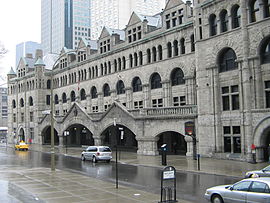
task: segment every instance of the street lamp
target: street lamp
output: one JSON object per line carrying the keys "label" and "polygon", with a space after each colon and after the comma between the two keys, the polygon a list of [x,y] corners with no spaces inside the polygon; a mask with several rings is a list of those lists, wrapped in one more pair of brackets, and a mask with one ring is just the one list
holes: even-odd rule
{"label": "street lamp", "polygon": [[[116,165],[116,187],[118,190],[118,152],[117,148],[118,142],[118,137],[116,133],[116,143],[115,147],[116,151],[116,163],[115,161]],[[113,123],[115,128],[117,129],[116,126],[117,126],[116,122],[116,118],[114,118],[114,123]]]}
{"label": "street lamp", "polygon": [[66,142],[65,140],[66,150],[66,156],[67,154],[67,136],[69,135],[69,131],[64,131],[64,135]]}
{"label": "street lamp", "polygon": [[55,145],[54,140],[54,120],[53,115],[54,111],[53,100],[53,68],[51,71],[51,80],[50,84],[51,82],[50,88],[51,92],[50,93],[50,114],[51,118],[50,116],[51,126],[51,171],[55,171],[55,158],[54,143]]}

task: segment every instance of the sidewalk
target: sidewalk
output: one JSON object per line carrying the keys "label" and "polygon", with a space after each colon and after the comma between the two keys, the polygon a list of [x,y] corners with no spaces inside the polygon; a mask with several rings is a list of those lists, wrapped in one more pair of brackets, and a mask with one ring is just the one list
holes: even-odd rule
{"label": "sidewalk", "polygon": [[[253,164],[246,162],[237,161],[231,160],[225,160],[210,158],[200,158],[200,171],[198,171],[198,164],[197,160],[193,160],[193,158],[179,155],[167,155],[167,165],[171,165],[175,167],[179,171],[187,171],[204,173],[211,174],[231,176],[240,177],[244,177],[246,171],[261,169],[270,164],[265,162],[263,163],[259,163]],[[164,168],[161,163],[161,156],[151,156],[137,155],[136,153],[128,152],[120,152],[118,159],[120,163],[126,164],[146,166]],[[56,147],[54,152],[65,154],[67,153],[68,156],[78,157],[79,158],[82,152],[82,148],[71,147],[65,148],[60,148]],[[34,150],[46,152],[50,152],[50,146],[43,146],[31,145],[31,150]],[[115,161],[115,154],[113,154],[113,161]]]}

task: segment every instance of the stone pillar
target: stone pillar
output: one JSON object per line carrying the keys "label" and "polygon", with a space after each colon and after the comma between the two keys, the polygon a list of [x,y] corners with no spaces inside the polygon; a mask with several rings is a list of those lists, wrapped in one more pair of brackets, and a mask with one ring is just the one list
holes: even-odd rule
{"label": "stone pillar", "polygon": [[133,105],[132,103],[133,99],[132,88],[131,87],[127,87],[125,90],[126,94],[126,99],[127,97],[126,103],[127,101],[127,106],[125,106],[129,109],[132,109]]}
{"label": "stone pillar", "polygon": [[163,95],[163,103],[164,101],[163,106],[166,107],[167,107],[171,105],[170,100],[171,94],[170,81],[168,80],[164,81],[162,81]]}
{"label": "stone pillar", "polygon": [[98,98],[98,111],[100,112],[104,111],[104,97],[103,92],[99,92],[98,94],[97,92]]}
{"label": "stone pillar", "polygon": [[242,134],[241,140],[243,141],[246,140],[245,146],[244,150],[242,147],[242,156],[245,152],[246,153],[247,161],[252,161],[251,144],[255,143],[254,142],[252,134],[253,130],[252,127],[251,100],[251,92],[250,78],[251,76],[248,62],[249,50],[250,42],[249,44],[248,30],[247,25],[248,21],[247,10],[246,11],[247,5],[247,1],[243,0],[241,0],[241,16],[242,34],[243,38],[242,41],[243,57],[243,61],[240,65],[240,71],[241,81],[240,85],[242,86],[242,95],[241,108],[240,106],[242,113],[242,130],[241,134]]}
{"label": "stone pillar", "polygon": [[264,98],[263,100],[264,91],[262,87],[263,87],[263,83],[262,72],[261,67],[259,63],[259,58],[257,57],[253,59],[254,61],[255,67],[253,67],[255,74],[253,77],[256,77],[252,80],[254,81],[255,79],[255,89],[256,95],[255,93],[256,104],[255,108],[257,109],[261,109],[264,108]]}
{"label": "stone pillar", "polygon": [[64,140],[63,142],[64,138],[63,140],[63,135],[59,135],[59,147],[63,147],[64,145]]}
{"label": "stone pillar", "polygon": [[95,145],[98,146],[103,144],[101,141],[101,136],[93,136],[94,142]]}
{"label": "stone pillar", "polygon": [[87,105],[87,113],[91,113],[92,109],[91,110],[92,103],[92,99],[90,94],[88,95],[86,95]]}
{"label": "stone pillar", "polygon": [[112,100],[113,101],[117,100],[118,99],[115,88],[114,90],[111,90],[110,92]]}
{"label": "stone pillar", "polygon": [[158,138],[150,138],[142,137],[138,137],[137,139],[138,143],[138,147],[137,154],[146,155],[158,155],[157,142]]}
{"label": "stone pillar", "polygon": [[186,76],[188,77],[184,77],[186,86],[186,104],[188,105],[192,105],[196,104],[196,99],[195,84],[194,77],[192,76]]}
{"label": "stone pillar", "polygon": [[193,148],[194,144],[193,146],[193,140],[191,136],[185,136],[184,138],[187,144],[187,151],[186,156],[191,157],[193,156],[193,152],[194,152]]}
{"label": "stone pillar", "polygon": [[150,99],[150,95],[149,84],[145,84],[141,86],[143,87],[143,89],[144,99],[143,97],[144,108],[146,108],[150,107],[150,103],[151,103]]}

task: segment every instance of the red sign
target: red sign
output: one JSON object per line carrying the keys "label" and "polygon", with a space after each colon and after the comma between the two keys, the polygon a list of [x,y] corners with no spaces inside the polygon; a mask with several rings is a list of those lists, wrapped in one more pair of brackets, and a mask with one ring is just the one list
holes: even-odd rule
{"label": "red sign", "polygon": [[257,149],[256,148],[256,147],[253,143],[251,146],[252,151],[253,150]]}
{"label": "red sign", "polygon": [[190,136],[195,134],[195,126],[194,122],[190,121],[189,121],[185,123],[185,134]]}

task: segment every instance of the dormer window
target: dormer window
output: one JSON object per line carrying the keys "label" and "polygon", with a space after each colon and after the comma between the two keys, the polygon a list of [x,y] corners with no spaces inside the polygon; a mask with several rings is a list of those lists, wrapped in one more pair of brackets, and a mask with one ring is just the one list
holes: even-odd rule
{"label": "dormer window", "polygon": [[142,26],[138,26],[138,27],[133,28],[129,30],[128,31],[128,41],[129,43],[133,42],[137,40],[140,40],[142,38],[141,27]]}
{"label": "dormer window", "polygon": [[110,45],[110,39],[106,40],[105,40],[101,42],[100,43],[100,53],[104,53],[111,50],[109,49],[111,48]]}
{"label": "dormer window", "polygon": [[178,11],[173,11],[172,13],[165,15],[165,17],[166,29],[170,29],[172,27],[176,27],[174,26],[181,25],[183,22],[183,9],[179,9]]}
{"label": "dormer window", "polygon": [[60,69],[67,67],[67,58],[64,58],[60,60]]}
{"label": "dormer window", "polygon": [[78,56],[78,62],[80,62],[86,60],[86,55],[85,51],[79,51],[78,54],[77,58]]}

